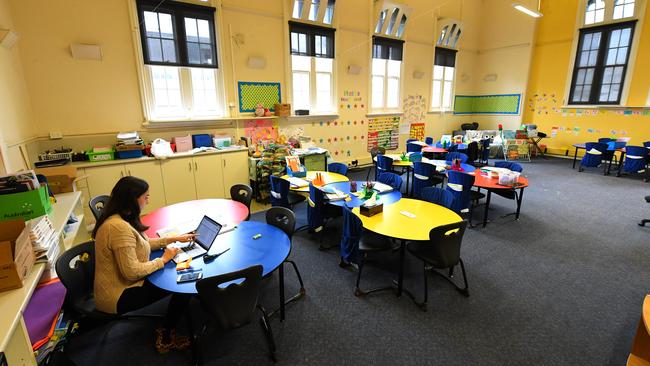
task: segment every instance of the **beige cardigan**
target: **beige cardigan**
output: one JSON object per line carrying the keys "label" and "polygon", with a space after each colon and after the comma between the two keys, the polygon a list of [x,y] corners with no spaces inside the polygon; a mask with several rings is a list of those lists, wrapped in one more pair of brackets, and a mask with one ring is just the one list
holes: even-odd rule
{"label": "beige cardigan", "polygon": [[113,314],[117,313],[117,303],[124,290],[131,287],[142,286],[146,276],[164,267],[164,263],[160,257],[150,261],[149,258],[151,251],[159,249],[166,244],[166,239],[148,239],[145,234],[141,234],[126,221],[117,214],[108,217],[97,231],[95,241],[96,262],[95,267],[94,293],[96,308],[101,311]]}

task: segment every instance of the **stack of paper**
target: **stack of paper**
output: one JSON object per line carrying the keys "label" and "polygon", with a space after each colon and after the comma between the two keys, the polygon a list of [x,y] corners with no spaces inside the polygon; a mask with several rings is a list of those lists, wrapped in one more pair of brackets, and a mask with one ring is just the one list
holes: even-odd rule
{"label": "stack of paper", "polygon": [[124,150],[137,149],[144,148],[144,142],[139,136],[138,132],[129,132],[127,133],[119,133],[117,136],[118,143],[117,141],[116,148],[119,150]]}
{"label": "stack of paper", "polygon": [[375,182],[373,187],[373,191],[374,190],[380,193],[384,193],[392,191],[394,189],[390,186],[379,182]]}
{"label": "stack of paper", "polygon": [[347,198],[349,195],[339,190],[334,187],[327,187],[327,186],[320,189],[323,190],[326,194],[326,196],[328,200],[333,201],[343,200]]}
{"label": "stack of paper", "polygon": [[52,266],[53,262],[57,257],[60,251],[59,242],[59,238],[48,216],[45,215],[28,221],[26,222],[26,226],[29,228],[30,238],[33,248],[35,258],[37,263],[47,263],[49,268]]}
{"label": "stack of paper", "polygon": [[290,182],[290,183],[292,186],[300,188],[303,187],[309,186],[309,182],[303,179],[294,177],[290,177],[286,179]]}

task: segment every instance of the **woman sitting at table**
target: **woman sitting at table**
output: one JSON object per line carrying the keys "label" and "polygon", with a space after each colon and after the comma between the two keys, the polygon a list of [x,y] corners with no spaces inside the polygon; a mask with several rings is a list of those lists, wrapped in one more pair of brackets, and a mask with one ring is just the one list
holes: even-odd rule
{"label": "woman sitting at table", "polygon": [[[149,261],[150,251],[160,249],[175,241],[187,242],[194,238],[192,234],[169,238],[148,238],[144,232],[149,228],[140,221],[141,210],[148,204],[149,195],[147,182],[136,177],[128,176],[120,179],[112,190],[110,198],[103,210],[93,232],[96,256],[94,290],[96,308],[101,311],[113,314],[122,314],[145,307],[171,294],[155,286],[145,279],[148,275],[163,268],[166,263],[173,259],[178,250],[177,248],[165,248],[162,257]],[[172,293],[162,328],[156,329],[156,348],[159,353],[165,353],[172,349],[186,349],[190,344],[188,337],[176,335],[175,328],[189,301],[189,295]]]}

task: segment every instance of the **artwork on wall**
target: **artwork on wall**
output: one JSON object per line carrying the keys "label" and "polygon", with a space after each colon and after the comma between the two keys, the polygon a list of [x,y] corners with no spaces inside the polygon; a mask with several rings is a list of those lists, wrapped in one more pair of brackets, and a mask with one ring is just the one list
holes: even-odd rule
{"label": "artwork on wall", "polygon": [[254,112],[257,104],[261,104],[266,108],[274,112],[274,105],[277,103],[281,103],[281,90],[280,83],[270,82],[248,82],[238,81],[239,107],[239,112]]}
{"label": "artwork on wall", "polygon": [[374,147],[383,147],[387,150],[394,150],[398,148],[399,134],[399,130],[400,116],[388,116],[386,117],[381,117],[373,118],[368,120],[368,132],[367,151],[370,151]]}
{"label": "artwork on wall", "polygon": [[278,130],[277,123],[272,120],[250,120],[246,122],[244,128],[244,135],[248,138],[254,143],[263,140],[276,140],[278,137]]}
{"label": "artwork on wall", "polygon": [[425,124],[423,123],[411,123],[410,127],[410,131],[409,138],[414,138],[420,141],[424,141],[425,131]]}
{"label": "artwork on wall", "polygon": [[[400,124],[400,134],[412,134],[412,129],[411,124],[416,123],[423,122],[425,118],[426,108],[426,103],[424,97],[421,95],[408,95],[403,101],[403,108],[404,112]],[[424,124],[422,123],[423,128],[422,132],[424,135]]]}
{"label": "artwork on wall", "polygon": [[476,96],[464,95],[455,95],[454,114],[461,115],[479,115],[483,114],[490,115],[520,115],[520,104],[521,94],[504,94],[500,95],[480,95]]}
{"label": "artwork on wall", "polygon": [[284,136],[288,139],[289,138],[298,138],[305,135],[305,131],[303,127],[283,127],[279,129],[279,134],[280,136]]}
{"label": "artwork on wall", "polygon": [[361,95],[361,91],[348,90],[344,90],[343,95],[340,99],[340,103],[339,105],[340,109],[365,109],[365,104]]}

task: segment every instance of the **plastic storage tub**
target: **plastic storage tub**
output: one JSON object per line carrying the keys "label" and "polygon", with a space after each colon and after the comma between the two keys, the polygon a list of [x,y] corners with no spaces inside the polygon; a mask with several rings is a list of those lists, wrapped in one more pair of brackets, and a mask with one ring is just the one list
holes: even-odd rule
{"label": "plastic storage tub", "polygon": [[97,162],[114,160],[114,151],[100,152],[99,152],[90,151],[86,153],[89,159],[89,161],[93,162]]}
{"label": "plastic storage tub", "polygon": [[212,147],[212,140],[209,134],[194,134],[196,135],[192,135],[192,140],[193,148],[206,147]]}
{"label": "plastic storage tub", "polygon": [[228,147],[231,145],[231,137],[214,137],[213,139],[213,143],[215,147],[221,148]]}
{"label": "plastic storage tub", "polygon": [[118,159],[120,159],[139,158],[143,156],[143,151],[141,150],[128,150],[124,151],[117,151],[116,154]]}

